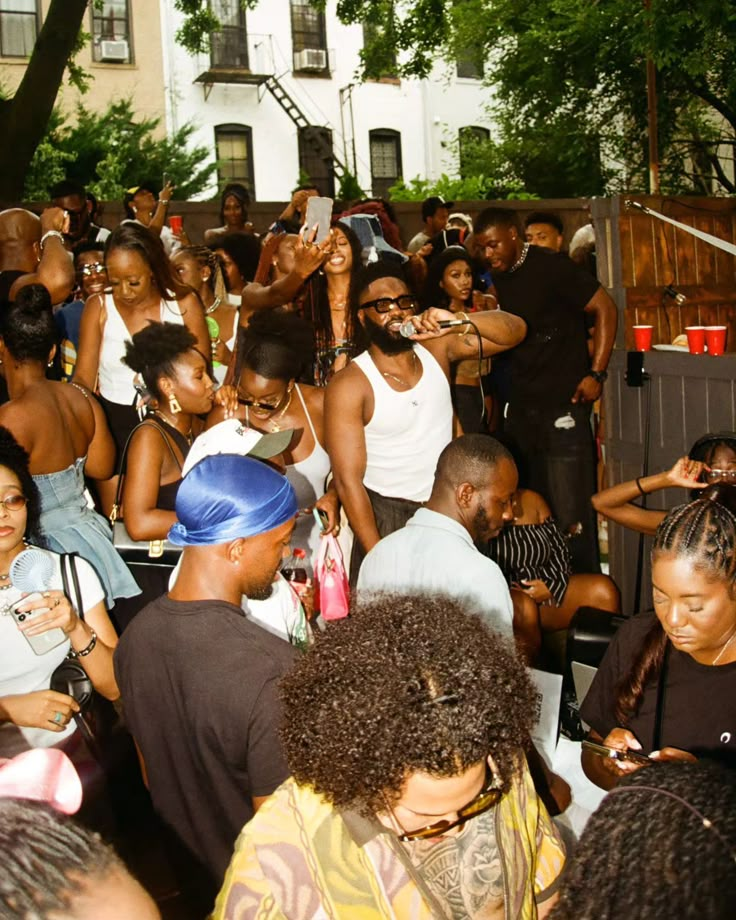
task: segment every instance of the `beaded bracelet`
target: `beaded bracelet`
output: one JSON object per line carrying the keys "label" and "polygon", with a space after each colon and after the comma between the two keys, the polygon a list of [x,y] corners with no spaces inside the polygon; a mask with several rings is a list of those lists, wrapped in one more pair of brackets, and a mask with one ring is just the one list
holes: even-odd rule
{"label": "beaded bracelet", "polygon": [[88,644],[84,649],[77,651],[71,648],[67,656],[71,658],[85,657],[93,651],[97,643],[97,633],[92,629],[90,642]]}
{"label": "beaded bracelet", "polygon": [[45,242],[49,237],[55,237],[64,242],[64,236],[60,231],[52,229],[44,233],[41,238],[39,246],[43,250]]}

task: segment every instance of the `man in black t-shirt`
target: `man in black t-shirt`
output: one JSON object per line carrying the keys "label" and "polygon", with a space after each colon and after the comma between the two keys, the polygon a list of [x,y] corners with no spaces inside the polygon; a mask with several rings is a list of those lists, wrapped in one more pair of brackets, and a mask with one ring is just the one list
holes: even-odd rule
{"label": "man in black t-shirt", "polygon": [[[546,497],[562,530],[570,535],[574,571],[595,573],[599,568],[596,518],[589,499],[596,490],[595,453],[590,424],[590,406],[600,396],[616,332],[617,316],[615,304],[599,283],[565,256],[524,242],[514,212],[490,208],[481,213],[474,224],[475,243],[491,269],[500,307],[525,319],[528,329],[525,340],[507,354],[510,376],[505,427],[514,448],[523,484]],[[589,357],[586,341],[585,313],[595,318],[593,356]]]}
{"label": "man in black t-shirt", "polygon": [[288,775],[278,734],[280,710],[276,686],[295,658],[294,647],[247,619],[241,606],[243,599],[266,600],[293,531],[297,504],[291,484],[277,471],[252,457],[223,454],[203,458],[183,478],[176,499],[177,522],[169,534],[171,541],[184,547],[179,571],[170,592],[144,608],[125,631],[115,652],[114,665],[127,723],[142,753],[154,807],[208,873],[212,897],[222,882],[239,830]]}

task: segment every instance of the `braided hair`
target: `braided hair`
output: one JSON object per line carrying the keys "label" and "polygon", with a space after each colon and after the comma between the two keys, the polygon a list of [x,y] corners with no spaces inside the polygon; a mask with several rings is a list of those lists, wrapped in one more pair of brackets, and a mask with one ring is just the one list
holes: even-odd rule
{"label": "braided hair", "polygon": [[210,276],[207,282],[212,290],[217,304],[221,303],[226,297],[227,291],[225,279],[221,263],[214,251],[206,246],[190,246],[179,250],[176,255],[187,255],[196,261],[200,268],[210,267]]}
{"label": "braided hair", "polygon": [[124,871],[123,865],[112,849],[103,843],[99,835],[64,817],[45,804],[11,799],[0,799],[0,854],[3,870],[0,874],[0,917],[22,920],[43,920],[53,914],[60,916],[73,916],[72,903],[79,890],[79,878],[90,880],[105,878],[115,870]]}
{"label": "braided hair", "polygon": [[624,777],[588,821],[571,862],[567,866],[558,902],[550,914],[550,920],[653,920],[694,920],[731,917],[736,899],[736,784],[730,770],[704,760],[696,763],[661,763]]}
{"label": "braided hair", "polygon": [[[673,509],[660,524],[655,534],[651,557],[653,564],[660,554],[666,553],[686,558],[696,567],[715,579],[724,580],[733,588],[736,581],[736,487],[718,482],[705,490],[699,499]],[[661,671],[668,639],[660,623],[657,619],[646,636],[639,654],[619,686],[615,712],[620,725],[625,726],[638,710],[647,683],[657,677]]]}

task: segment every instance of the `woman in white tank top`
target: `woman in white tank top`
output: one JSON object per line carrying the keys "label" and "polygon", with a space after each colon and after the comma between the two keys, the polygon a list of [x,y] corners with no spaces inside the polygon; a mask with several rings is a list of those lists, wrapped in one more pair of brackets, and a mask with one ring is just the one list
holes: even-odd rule
{"label": "woman in white tank top", "polygon": [[[325,494],[325,483],[330,470],[330,460],[324,448],[323,404],[324,389],[296,382],[304,369],[309,367],[314,336],[309,325],[295,314],[264,310],[255,314],[247,327],[240,329],[234,360],[234,382],[238,395],[237,417],[247,425],[266,433],[294,428],[294,435],[288,449],[283,455],[286,466],[285,472],[295,491],[300,511],[290,545],[305,550],[307,569],[311,575],[313,558],[319,546],[320,530],[311,513],[314,506],[328,515],[327,530],[332,531],[337,525],[338,504],[335,490],[331,486]],[[215,408],[208,418],[208,428],[225,418],[224,409]]]}
{"label": "woman in white tank top", "polygon": [[124,343],[151,321],[182,323],[196,336],[198,349],[208,358],[210,346],[203,309],[197,295],[176,278],[160,242],[145,228],[133,223],[124,223],[115,229],[108,240],[105,253],[108,287],[104,295],[94,295],[88,299],[82,315],[78,356],[74,379],[100,395],[119,453],[138,419],[135,409],[134,372],[122,364]]}

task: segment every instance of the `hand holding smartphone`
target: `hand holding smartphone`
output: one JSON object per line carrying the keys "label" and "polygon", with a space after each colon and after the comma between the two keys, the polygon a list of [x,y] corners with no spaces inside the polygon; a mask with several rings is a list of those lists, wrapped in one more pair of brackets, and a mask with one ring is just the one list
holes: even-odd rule
{"label": "hand holding smartphone", "polygon": [[[55,627],[36,635],[30,635],[23,630],[24,637],[36,655],[42,655],[67,641],[67,637],[61,628]],[[29,610],[18,610],[31,602],[35,602],[44,598],[41,592],[35,592],[24,597],[12,605],[11,612],[14,619],[18,624],[25,623],[34,617],[48,612],[50,608],[46,606],[36,607]]]}
{"label": "hand holding smartphone", "polygon": [[603,757],[621,762],[628,762],[643,766],[653,763],[651,758],[639,752],[628,749],[623,750],[590,741],[586,739],[582,741],[582,748]]}

